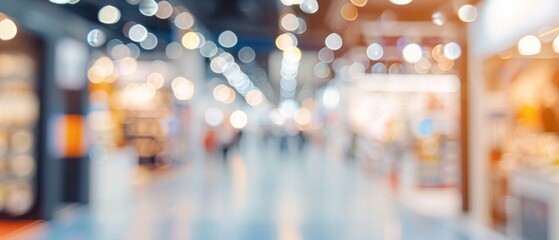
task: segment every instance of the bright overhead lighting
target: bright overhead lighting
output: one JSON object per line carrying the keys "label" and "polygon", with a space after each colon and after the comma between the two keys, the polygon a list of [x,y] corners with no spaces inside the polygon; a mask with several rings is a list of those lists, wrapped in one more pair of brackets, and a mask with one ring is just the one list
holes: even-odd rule
{"label": "bright overhead lighting", "polygon": [[407,45],[406,45],[403,50],[403,57],[406,62],[411,63],[416,63],[421,59],[423,54],[421,46],[415,43],[411,43]]}
{"label": "bright overhead lighting", "polygon": [[529,35],[520,39],[518,43],[518,52],[522,55],[534,55],[538,54],[541,50],[541,43],[538,37],[537,37],[533,35]]}
{"label": "bright overhead lighting", "polygon": [[406,5],[412,2],[412,0],[390,0],[390,2],[396,5]]}

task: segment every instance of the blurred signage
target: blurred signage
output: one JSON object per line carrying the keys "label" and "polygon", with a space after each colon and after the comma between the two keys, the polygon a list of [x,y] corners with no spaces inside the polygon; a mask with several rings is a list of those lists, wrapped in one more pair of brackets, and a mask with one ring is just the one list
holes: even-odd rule
{"label": "blurred signage", "polygon": [[77,90],[82,89],[86,86],[87,80],[86,75],[87,71],[88,51],[87,46],[79,41],[69,38],[65,38],[57,42],[55,52],[55,76],[57,85],[62,89]]}

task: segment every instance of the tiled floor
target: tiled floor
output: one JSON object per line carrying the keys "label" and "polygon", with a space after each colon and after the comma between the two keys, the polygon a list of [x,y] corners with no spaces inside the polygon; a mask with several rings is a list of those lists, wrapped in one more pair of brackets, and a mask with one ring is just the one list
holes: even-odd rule
{"label": "tiled floor", "polygon": [[484,231],[474,233],[455,221],[448,219],[423,217],[402,206],[388,194],[388,190],[382,180],[364,176],[358,165],[347,161],[328,159],[323,149],[307,149],[305,153],[281,154],[278,149],[268,146],[261,146],[253,142],[242,153],[234,152],[226,162],[221,159],[193,160],[166,175],[152,178],[149,187],[136,191],[129,190],[133,182],[127,181],[132,174],[129,169],[131,165],[125,161],[102,162],[96,166],[99,184],[94,202],[89,207],[81,207],[61,213],[51,222],[38,227],[18,239],[74,240],[79,239],[132,239],[136,240],[149,239],[277,239],[281,240],[324,239],[429,239],[494,239],[498,237]]}

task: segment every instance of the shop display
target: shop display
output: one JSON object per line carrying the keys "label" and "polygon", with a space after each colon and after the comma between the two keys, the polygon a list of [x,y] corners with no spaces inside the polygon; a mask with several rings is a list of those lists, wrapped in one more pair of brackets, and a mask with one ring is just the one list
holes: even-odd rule
{"label": "shop display", "polygon": [[[382,147],[372,147],[380,150],[383,154],[373,154],[371,160],[377,162],[381,172],[398,175],[405,174],[402,169],[405,164],[414,166],[414,185],[420,187],[457,187],[459,182],[459,129],[458,125],[459,113],[459,87],[458,79],[451,75],[427,75],[423,76],[405,75],[393,75],[388,79],[373,76],[364,83],[355,85],[347,89],[350,127],[371,145],[377,145]],[[431,84],[432,88],[414,88],[413,84]],[[406,85],[410,87],[401,87]]]}
{"label": "shop display", "polygon": [[39,112],[39,105],[34,83],[35,79],[33,62],[25,55],[13,53],[2,53],[0,57],[0,171],[0,217],[8,216],[15,217],[23,215],[30,211],[36,198],[35,193],[36,186],[35,181],[37,169],[36,151],[36,130]]}

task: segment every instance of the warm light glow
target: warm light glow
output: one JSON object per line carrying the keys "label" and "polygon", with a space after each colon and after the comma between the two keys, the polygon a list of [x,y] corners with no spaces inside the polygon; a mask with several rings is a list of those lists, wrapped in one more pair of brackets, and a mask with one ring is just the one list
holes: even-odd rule
{"label": "warm light glow", "polygon": [[157,72],[154,72],[147,76],[147,83],[151,85],[156,89],[157,89],[161,88],[164,84],[164,77],[161,73]]}
{"label": "warm light glow", "polygon": [[296,47],[292,48],[290,48],[284,51],[283,53],[283,57],[285,61],[291,63],[295,63],[299,62],[302,56],[302,53],[300,49]]}
{"label": "warm light glow", "polygon": [[533,35],[529,35],[520,39],[518,43],[518,52],[522,55],[535,55],[541,52],[541,44],[540,40],[535,36]]}
{"label": "warm light glow", "polygon": [[475,21],[475,20],[477,16],[477,10],[475,6],[468,4],[461,6],[458,11],[458,16],[463,22],[467,22],[467,23]]}
{"label": "warm light glow", "polygon": [[422,57],[422,51],[421,47],[417,44],[413,43],[409,43],[411,44],[406,45],[403,50],[403,57],[406,62],[411,63],[415,63],[419,61]]}
{"label": "warm light glow", "polygon": [[252,90],[248,92],[245,97],[247,104],[251,105],[252,106],[256,106],[260,105],[263,101],[263,93],[257,90]]}
{"label": "warm light glow", "polygon": [[303,126],[305,126],[311,123],[312,118],[312,114],[308,109],[302,108],[297,111],[297,112],[294,119],[297,124]]}
{"label": "warm light glow", "polygon": [[230,117],[230,122],[231,126],[237,129],[241,129],[245,127],[246,126],[248,122],[248,119],[247,114],[240,110],[236,110],[238,111],[233,112]]}
{"label": "warm light glow", "polygon": [[350,3],[347,3],[341,8],[340,13],[343,18],[348,21],[353,21],[357,19],[358,15],[358,10],[356,6]]}
{"label": "warm light glow", "polygon": [[214,98],[219,101],[226,104],[231,104],[235,99],[236,95],[234,90],[222,84],[220,84],[214,88],[213,93]]}
{"label": "warm light glow", "polygon": [[278,49],[282,50],[286,50],[290,48],[296,47],[298,43],[297,38],[291,33],[286,33],[282,34],[277,37],[275,42]]}
{"label": "warm light glow", "polygon": [[193,50],[199,47],[201,42],[199,35],[194,32],[189,32],[185,34],[184,34],[182,38],[182,44],[186,49]]}
{"label": "warm light glow", "polygon": [[189,80],[183,77],[176,77],[172,82],[171,86],[175,97],[179,100],[184,100],[182,101],[188,100],[192,98],[194,93],[194,84]]}
{"label": "warm light glow", "polygon": [[11,19],[7,19],[7,18],[0,21],[0,40],[4,40],[5,41],[13,39],[16,35],[18,30],[16,25]]}
{"label": "warm light glow", "polygon": [[350,0],[351,3],[358,7],[363,7],[367,4],[368,0]]}
{"label": "warm light glow", "polygon": [[121,13],[118,8],[115,7],[111,5],[107,5],[99,10],[98,14],[98,18],[101,23],[109,24],[113,24],[118,22],[120,20],[121,14]]}
{"label": "warm light glow", "polygon": [[558,36],[556,37],[555,37],[552,43],[552,45],[554,52],[559,53],[559,36]]}
{"label": "warm light glow", "polygon": [[138,65],[137,61],[134,58],[130,57],[126,57],[119,61],[119,73],[123,75],[130,75],[135,73],[137,69]]}
{"label": "warm light glow", "polygon": [[445,21],[446,21],[445,17],[443,13],[439,11],[432,13],[432,19],[433,23],[440,26],[444,25]]}

